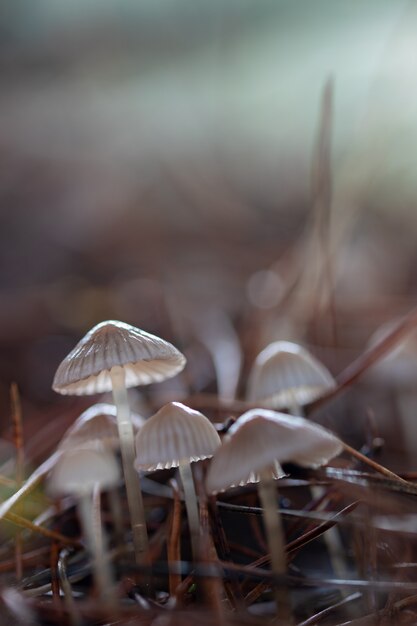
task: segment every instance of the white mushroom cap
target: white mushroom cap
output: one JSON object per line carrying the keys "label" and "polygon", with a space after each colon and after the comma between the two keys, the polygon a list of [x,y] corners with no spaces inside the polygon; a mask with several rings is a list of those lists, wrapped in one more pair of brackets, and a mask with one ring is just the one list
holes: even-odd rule
{"label": "white mushroom cap", "polygon": [[259,353],[253,366],[249,377],[247,399],[251,402],[260,402],[276,409],[288,407],[295,401],[299,406],[314,400],[326,391],[335,387],[335,380],[327,369],[312,355],[303,347],[295,343],[284,341],[278,341],[272,343]]}
{"label": "white mushroom cap", "polygon": [[[59,444],[58,449],[63,450],[79,447],[88,446],[95,442],[99,441],[107,448],[117,450],[120,446],[117,422],[117,410],[114,404],[101,403],[97,403],[85,410],[75,421],[67,431]],[[131,416],[134,431],[138,431],[144,423],[145,419],[132,411]]]}
{"label": "white mushroom cap", "polygon": [[119,480],[119,468],[112,452],[98,445],[94,447],[68,450],[63,451],[53,468],[48,479],[48,491],[52,496],[75,495],[83,495],[92,493],[97,484],[103,490],[116,486]]}
{"label": "white mushroom cap", "polygon": [[58,393],[73,395],[86,395],[110,391],[112,390],[110,371],[115,365],[124,369],[126,387],[145,385],[172,377],[184,368],[186,361],[185,356],[171,344],[158,337],[120,321],[110,320],[101,323],[92,328],[59,365],[55,375],[52,388]]}
{"label": "white mushroom cap", "polygon": [[[249,473],[247,477],[236,484],[235,483],[231,484],[224,488],[217,491],[224,491],[228,488],[231,488],[240,486],[242,487],[251,484],[258,483],[260,480],[260,476],[258,472],[253,471]],[[271,465],[271,474],[272,478],[277,480],[286,476],[286,474],[278,461],[274,461]]]}
{"label": "white mushroom cap", "polygon": [[237,419],[230,429],[227,438],[212,459],[207,476],[206,485],[208,493],[214,493],[246,481],[252,472],[257,473],[277,462],[292,462],[305,467],[318,467],[326,463],[343,450],[343,443],[330,432],[317,424],[300,417],[289,416],[275,411],[264,409],[255,409],[247,412]]}
{"label": "white mushroom cap", "polygon": [[176,467],[183,461],[192,462],[211,457],[222,442],[212,423],[202,414],[180,403],[173,402],[165,405],[157,413],[147,420],[136,436],[136,452],[135,469],[149,471]]}

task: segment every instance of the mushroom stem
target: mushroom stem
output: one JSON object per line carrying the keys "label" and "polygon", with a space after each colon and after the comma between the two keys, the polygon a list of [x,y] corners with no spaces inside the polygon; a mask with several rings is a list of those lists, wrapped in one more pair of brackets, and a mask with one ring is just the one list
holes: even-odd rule
{"label": "mushroom stem", "polygon": [[74,599],[71,586],[67,576],[67,561],[69,554],[68,550],[65,548],[59,553],[58,564],[58,572],[60,585],[64,595],[64,600],[70,620],[71,626],[82,626],[82,620]]}
{"label": "mushroom stem", "polygon": [[148,550],[148,540],[145,515],[139,476],[134,468],[135,452],[134,435],[127,395],[124,372],[121,367],[115,366],[110,371],[113,393],[114,402],[117,409],[117,419],[121,454],[126,487],[128,506],[129,508],[136,562],[140,565],[144,564],[145,556]]}
{"label": "mushroom stem", "polygon": [[113,487],[108,490],[108,500],[112,519],[114,527],[114,536],[115,542],[117,546],[122,546],[123,544],[124,529],[123,522],[121,501],[119,493],[117,487]]}
{"label": "mushroom stem", "polygon": [[200,545],[200,526],[199,515],[196,492],[190,463],[184,460],[179,463],[179,473],[181,478],[185,501],[190,533],[192,553],[194,562],[198,561]]}
{"label": "mushroom stem", "polygon": [[[345,561],[342,555],[344,552],[340,535],[336,525],[334,528],[329,528],[323,536],[324,542],[326,546],[334,573],[341,579],[348,578],[348,572]],[[304,407],[300,405],[297,401],[294,393],[292,393],[292,402],[288,409],[291,415],[305,417]],[[310,491],[313,499],[318,500],[322,498],[325,495],[326,491],[323,487],[316,486],[312,486]],[[340,591],[344,597],[347,597],[349,591],[345,590]]]}
{"label": "mushroom stem", "polygon": [[[273,574],[278,578],[286,575],[287,571],[287,567],[284,534],[282,521],[279,509],[276,504],[277,494],[276,488],[271,467],[268,467],[260,472],[260,481],[258,484],[258,491],[263,513],[264,524],[271,556],[271,566]],[[275,598],[277,606],[277,613],[282,619],[285,624],[293,624],[291,605],[288,590],[286,584],[282,584],[275,587]]]}
{"label": "mushroom stem", "polygon": [[102,601],[106,604],[107,608],[114,608],[116,605],[116,601],[109,564],[104,554],[103,537],[100,520],[94,513],[91,495],[85,494],[78,497],[78,508],[83,534],[85,537],[88,549],[92,557],[92,562],[94,578],[96,584]]}

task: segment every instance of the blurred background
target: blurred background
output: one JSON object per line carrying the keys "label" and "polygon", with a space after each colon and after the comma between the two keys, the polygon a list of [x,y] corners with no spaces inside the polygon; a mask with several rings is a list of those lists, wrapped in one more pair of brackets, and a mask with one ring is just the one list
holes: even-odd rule
{"label": "blurred background", "polygon": [[[18,382],[25,410],[25,429],[75,405],[49,390],[57,364],[91,326],[107,318],[121,319],[169,339],[186,353],[190,363],[182,378],[146,391],[147,397],[157,394],[157,403],[169,397],[184,398],[190,393],[217,392],[224,398],[244,397],[246,374],[257,352],[274,339],[291,339],[307,344],[336,376],[363,348],[378,326],[406,312],[416,300],[417,106],[417,3],[405,0],[256,0],[214,0],[207,2],[152,0],[15,0],[0,4],[0,406],[3,429],[9,428],[9,383]],[[406,438],[417,439],[410,422],[416,410],[412,395],[400,411],[396,398],[403,379],[392,385],[373,376],[342,405],[345,415],[355,411],[361,430],[371,409],[384,436],[395,434],[396,450],[403,450]]]}

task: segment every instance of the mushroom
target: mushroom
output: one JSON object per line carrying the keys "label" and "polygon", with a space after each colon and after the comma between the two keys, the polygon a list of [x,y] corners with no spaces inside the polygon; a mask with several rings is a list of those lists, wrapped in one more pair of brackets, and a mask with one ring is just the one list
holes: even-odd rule
{"label": "mushroom", "polygon": [[[117,417],[117,410],[115,405],[107,403],[97,403],[86,409],[75,421],[65,433],[60,442],[57,449],[60,450],[70,449],[76,447],[90,447],[92,443],[99,441],[107,448],[116,451],[120,449],[120,442],[118,434]],[[138,414],[131,412],[131,417],[134,434],[140,429],[146,420]]]}
{"label": "mushroom", "polygon": [[273,409],[291,408],[294,412],[298,413],[299,407],[317,398],[326,391],[334,388],[336,383],[329,371],[312,355],[303,347],[295,343],[284,341],[278,341],[270,344],[258,354],[250,373],[248,385],[247,400],[253,403],[258,401]]}
{"label": "mushroom", "polygon": [[[80,415],[66,432],[59,444],[57,450],[59,451],[77,448],[88,447],[99,441],[105,448],[114,452],[120,449],[120,442],[118,434],[117,417],[117,410],[114,405],[106,403],[97,403],[88,408]],[[110,506],[114,523],[116,541],[121,544],[123,537],[123,520],[122,516],[120,498],[117,486],[109,489],[108,493]],[[132,412],[131,416],[134,432],[136,433],[146,420],[139,415]]]}
{"label": "mushroom", "polygon": [[109,606],[115,606],[115,596],[111,571],[105,555],[105,549],[103,542],[101,528],[97,528],[92,501],[93,492],[97,489],[107,489],[115,486],[119,479],[119,469],[113,454],[100,445],[95,446],[63,451],[56,462],[49,476],[47,488],[52,496],[60,497],[64,495],[73,495],[77,500],[78,510],[83,531],[88,549],[91,553],[95,581],[102,600]]}
{"label": "mushroom", "polygon": [[203,414],[177,402],[171,402],[162,407],[158,412],[148,419],[136,436],[136,448],[137,456],[135,462],[136,470],[149,471],[178,467],[182,483],[190,531],[192,548],[194,559],[198,558],[200,529],[197,499],[191,467],[191,463],[211,457],[221,444],[220,438],[216,430],[209,420]]}
{"label": "mushroom", "polygon": [[[303,405],[314,400],[325,392],[334,388],[336,383],[329,371],[312,355],[303,347],[295,343],[286,341],[278,341],[270,344],[257,356],[249,377],[248,396],[252,402],[260,401],[267,406],[277,410],[287,408],[292,415],[303,416]],[[346,576],[346,570],[339,556],[340,550],[340,538],[335,527],[325,534],[324,538],[334,570],[341,578]],[[322,488],[312,486],[311,491],[312,497],[316,499],[321,498],[325,492]]]}
{"label": "mushroom", "polygon": [[145,515],[139,479],[133,467],[133,462],[135,457],[134,436],[127,394],[127,388],[161,381],[178,373],[184,368],[186,360],[183,354],[172,345],[160,338],[122,322],[112,320],[101,323],[92,328],[59,365],[53,381],[53,389],[60,394],[88,395],[112,390],[116,407],[119,437],[136,560],[141,563],[147,550],[148,544]]}
{"label": "mushroom", "polygon": [[[272,571],[277,578],[286,574],[286,564],[284,534],[281,518],[276,505],[276,491],[273,473],[275,463],[292,462],[305,467],[315,467],[323,465],[343,450],[343,444],[337,437],[322,427],[303,418],[291,416],[267,409],[253,409],[240,416],[230,428],[222,445],[214,455],[206,479],[206,489],[211,495],[246,480],[252,472],[256,472],[260,479],[258,486],[259,497],[264,511],[265,528],[271,555]],[[282,617],[291,623],[291,610],[287,590],[285,587],[276,590],[276,602]]]}

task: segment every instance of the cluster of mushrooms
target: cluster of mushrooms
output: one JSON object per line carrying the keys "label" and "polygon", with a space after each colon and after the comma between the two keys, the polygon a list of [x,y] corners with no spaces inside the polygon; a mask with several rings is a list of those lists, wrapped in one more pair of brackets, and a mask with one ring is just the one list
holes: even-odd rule
{"label": "cluster of mushrooms", "polygon": [[[164,340],[120,321],[106,321],[97,325],[79,342],[58,367],[52,389],[61,394],[86,395],[112,391],[115,405],[97,404],[83,413],[64,436],[52,461],[39,469],[37,477],[47,474],[47,489],[53,497],[76,497],[84,539],[90,552],[96,588],[103,604],[109,609],[117,609],[117,598],[114,576],[106,547],[106,535],[93,504],[102,491],[108,491],[116,541],[124,542],[119,496],[120,474],[116,451],[120,449],[136,564],[145,571],[148,564],[148,533],[141,488],[142,472],[178,467],[186,509],[193,559],[196,564],[201,556],[201,531],[199,505],[205,497],[248,482],[257,482],[270,553],[277,613],[284,623],[292,623],[291,603],[285,580],[286,570],[285,539],[277,503],[277,479],[285,476],[280,463],[292,462],[304,467],[319,467],[343,451],[344,445],[338,437],[322,427],[301,417],[302,405],[332,388],[335,383],[329,372],[302,347],[288,342],[275,342],[259,354],[249,378],[247,399],[254,407],[258,403],[264,407],[251,409],[236,419],[222,440],[213,424],[203,414],[177,402],[170,402],[147,420],[131,413],[126,388],[158,382],[175,375],[185,367],[186,359],[181,352]],[[205,492],[197,497],[191,464],[206,458],[212,458],[205,476]],[[74,616],[74,599],[63,589],[69,612]],[[291,414],[276,411],[286,409]]]}

